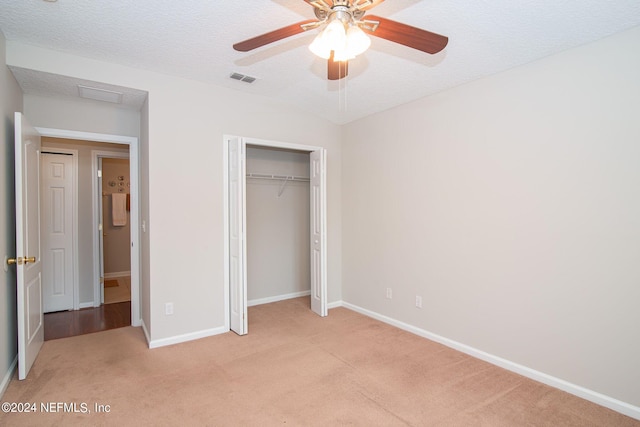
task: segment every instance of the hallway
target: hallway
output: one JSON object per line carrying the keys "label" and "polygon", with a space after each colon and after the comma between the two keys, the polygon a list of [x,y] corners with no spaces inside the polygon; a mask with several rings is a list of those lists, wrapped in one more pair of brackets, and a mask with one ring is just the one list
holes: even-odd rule
{"label": "hallway", "polygon": [[108,304],[104,304],[96,308],[89,308],[73,311],[64,311],[44,314],[44,337],[45,341],[103,331],[111,329],[119,328],[131,325],[131,301]]}

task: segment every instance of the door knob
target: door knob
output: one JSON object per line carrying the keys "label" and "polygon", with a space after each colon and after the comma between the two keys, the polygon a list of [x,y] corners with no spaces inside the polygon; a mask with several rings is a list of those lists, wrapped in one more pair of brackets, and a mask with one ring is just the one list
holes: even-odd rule
{"label": "door knob", "polygon": [[6,264],[9,265],[21,265],[29,263],[35,263],[36,261],[36,257],[19,257],[15,258],[9,258],[6,260]]}

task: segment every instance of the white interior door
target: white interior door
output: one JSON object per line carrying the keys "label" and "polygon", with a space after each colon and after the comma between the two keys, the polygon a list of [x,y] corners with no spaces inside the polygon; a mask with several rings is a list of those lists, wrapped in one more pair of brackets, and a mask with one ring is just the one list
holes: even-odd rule
{"label": "white interior door", "polygon": [[44,312],[70,310],[74,308],[74,243],[73,228],[74,218],[73,203],[74,193],[73,189],[74,167],[72,155],[63,154],[43,153],[41,157],[41,170],[42,236],[42,266],[43,300]]}
{"label": "white interior door", "polygon": [[40,208],[39,204],[40,168],[40,136],[34,128],[29,125],[21,113],[15,112],[15,176],[16,198],[16,242],[17,298],[18,348],[18,376],[20,380],[25,379],[38,354],[44,339],[42,292],[42,269],[40,239]]}
{"label": "white interior door", "polygon": [[229,206],[229,257],[230,305],[230,329],[240,335],[248,334],[247,302],[246,255],[245,231],[246,227],[245,198],[245,145],[241,138],[234,137],[228,140]]}
{"label": "white interior door", "polygon": [[326,151],[322,149],[310,152],[310,247],[311,257],[310,261],[311,283],[311,307],[312,311],[321,316],[327,316],[326,291],[327,293],[326,272],[326,220],[325,216],[326,188],[325,182],[326,178]]}

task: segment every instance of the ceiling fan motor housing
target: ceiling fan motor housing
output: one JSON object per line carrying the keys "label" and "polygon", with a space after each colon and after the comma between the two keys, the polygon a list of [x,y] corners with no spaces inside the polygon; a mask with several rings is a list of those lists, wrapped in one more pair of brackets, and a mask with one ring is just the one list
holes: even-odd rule
{"label": "ceiling fan motor housing", "polygon": [[364,10],[357,9],[350,1],[335,1],[331,8],[320,7],[314,6],[314,13],[319,21],[331,21],[335,19],[341,20],[345,25],[353,21],[357,21],[365,14]]}
{"label": "ceiling fan motor housing", "polygon": [[335,6],[332,11],[329,15],[329,21],[339,20],[346,26],[353,20],[352,16],[348,8],[339,6]]}

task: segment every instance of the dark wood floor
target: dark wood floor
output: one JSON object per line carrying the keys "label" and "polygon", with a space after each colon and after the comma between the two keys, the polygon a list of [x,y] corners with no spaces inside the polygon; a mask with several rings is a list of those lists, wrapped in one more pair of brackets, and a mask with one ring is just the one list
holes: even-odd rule
{"label": "dark wood floor", "polygon": [[105,304],[96,308],[89,308],[80,310],[49,313],[44,315],[44,341],[113,329],[131,325],[131,301],[119,303]]}

